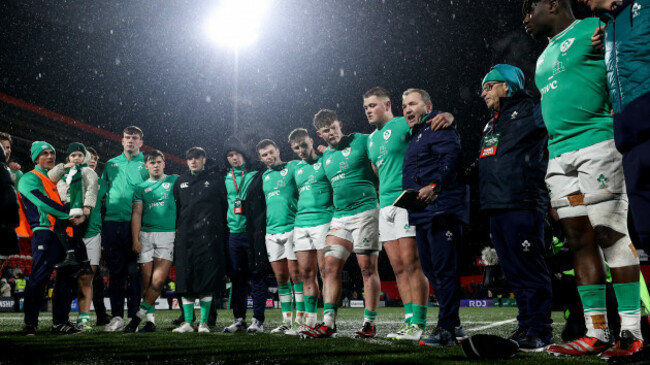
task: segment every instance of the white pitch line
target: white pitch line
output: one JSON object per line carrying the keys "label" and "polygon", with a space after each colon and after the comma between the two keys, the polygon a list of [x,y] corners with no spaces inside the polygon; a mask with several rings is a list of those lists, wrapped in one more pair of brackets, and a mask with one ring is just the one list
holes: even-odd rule
{"label": "white pitch line", "polygon": [[491,328],[500,326],[506,324],[515,322],[517,319],[515,318],[511,319],[492,323],[488,325],[467,329],[467,331],[478,331]]}

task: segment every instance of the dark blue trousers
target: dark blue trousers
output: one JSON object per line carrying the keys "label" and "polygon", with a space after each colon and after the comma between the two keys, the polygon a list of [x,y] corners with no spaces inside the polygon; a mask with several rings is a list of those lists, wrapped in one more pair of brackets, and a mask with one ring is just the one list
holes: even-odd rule
{"label": "dark blue trousers", "polygon": [[[33,235],[31,242],[32,248],[32,268],[26,288],[24,302],[25,324],[36,326],[45,293],[45,289],[54,269],[54,265],[65,258],[65,253],[56,235],[50,230],[36,230]],[[77,280],[67,273],[57,273],[56,280],[53,292],[53,325],[62,324],[68,322],[71,303],[77,295]]]}
{"label": "dark blue trousers", "polygon": [[646,250],[650,250],[650,149],[650,140],[649,140],[635,146],[628,151],[623,153],[623,166],[630,209],[633,219],[635,228],[640,242],[635,242],[635,245]]}
{"label": "dark blue trousers", "polygon": [[551,320],[552,294],[550,276],[544,258],[545,253],[544,244],[544,217],[542,213],[528,210],[494,212],[490,213],[490,231],[493,244],[499,257],[500,264],[506,279],[514,293],[519,312],[517,318],[519,327],[527,331],[527,335],[547,338],[552,336]]}
{"label": "dark blue trousers", "polygon": [[140,268],[137,262],[137,254],[133,252],[132,247],[131,225],[130,222],[121,222],[105,221],[102,230],[102,235],[103,255],[109,271],[109,286],[108,290],[111,304],[111,310],[113,317],[124,317],[124,302],[127,297],[127,302],[128,316],[133,317],[136,313],[138,309],[142,295],[142,285]]}
{"label": "dark blue trousers", "polygon": [[231,300],[234,318],[246,318],[247,301],[249,289],[248,281],[250,280],[251,284],[251,293],[253,300],[253,317],[259,321],[264,323],[266,300],[268,297],[268,287],[264,275],[256,270],[250,270],[249,265],[249,244],[246,233],[231,233],[229,236],[229,254],[231,270],[232,291]]}
{"label": "dark blue trousers", "polygon": [[417,224],[416,229],[416,239],[422,268],[434,290],[440,306],[437,326],[454,333],[454,327],[460,325],[459,313],[460,299],[460,281],[458,273],[458,265],[462,234],[462,224],[454,215],[440,215],[433,218],[431,222],[426,224]]}

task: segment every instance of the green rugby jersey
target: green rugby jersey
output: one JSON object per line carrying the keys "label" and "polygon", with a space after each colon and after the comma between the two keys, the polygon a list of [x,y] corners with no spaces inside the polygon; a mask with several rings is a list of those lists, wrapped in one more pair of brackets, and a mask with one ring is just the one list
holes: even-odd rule
{"label": "green rugby jersey", "polygon": [[298,192],[294,176],[297,161],[292,161],[269,169],[264,172],[262,177],[263,181],[263,190],[265,195],[266,205],[266,234],[272,234],[283,233],[293,230],[298,201]]}
{"label": "green rugby jersey", "polygon": [[98,182],[99,186],[97,199],[95,207],[91,211],[90,215],[88,218],[89,222],[87,231],[83,238],[91,238],[101,233],[101,224],[102,226],[101,213],[102,201],[107,191],[107,187],[106,183],[103,179],[99,179]]}
{"label": "green rugby jersey", "polygon": [[357,133],[343,137],[336,149],[328,147],[322,158],[325,162],[325,172],[331,184],[333,192],[334,216],[335,218],[353,215],[368,210],[377,208],[378,200],[375,185],[377,180],[368,157],[368,135]]}
{"label": "green rugby jersey", "polygon": [[133,194],[136,186],[148,179],[149,174],[144,165],[144,157],[142,151],[128,160],[124,153],[107,161],[101,178],[106,182],[107,188],[105,221],[127,222],[131,221]]}
{"label": "green rugby jersey", "polygon": [[368,146],[368,156],[370,160],[376,167],[378,171],[379,181],[379,200],[381,208],[391,205],[402,192],[402,169],[404,157],[408,146],[410,129],[406,121],[403,117],[395,117],[386,123],[382,128],[377,130],[370,134]]}
{"label": "green rugby jersey", "polygon": [[322,156],[313,161],[301,161],[297,163],[295,170],[294,177],[299,193],[298,206],[298,210],[296,214],[295,226],[300,228],[313,227],[328,223],[331,221],[333,214],[332,189],[324,170]]}
{"label": "green rugby jersey", "polygon": [[143,203],[141,232],[174,232],[176,227],[176,206],[173,193],[173,186],[179,175],[167,175],[159,180],[154,180],[148,179],[136,187],[133,198],[133,203]]}
{"label": "green rugby jersey", "polygon": [[[227,223],[230,233],[246,233],[246,218],[244,214],[234,214],[235,202],[237,198],[244,200],[249,186],[254,176],[259,172],[255,171],[247,171],[244,164],[243,166],[235,168],[230,168],[225,175],[225,184],[227,192],[228,207],[227,216]],[[238,193],[233,180],[233,175],[240,192]]]}
{"label": "green rugby jersey", "polygon": [[588,18],[581,20],[577,20],[550,40],[549,44],[537,60],[535,82],[541,94],[541,106],[543,117],[549,133],[548,143],[550,158],[555,158],[563,153],[577,150],[613,138],[613,119],[610,114],[611,106],[609,99],[606,67],[602,55],[593,49],[590,38],[599,23],[598,18]]}

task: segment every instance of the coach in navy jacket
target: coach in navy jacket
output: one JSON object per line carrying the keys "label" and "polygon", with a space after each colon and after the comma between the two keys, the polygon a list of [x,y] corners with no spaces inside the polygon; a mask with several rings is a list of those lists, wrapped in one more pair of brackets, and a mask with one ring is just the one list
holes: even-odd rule
{"label": "coach in navy jacket", "polygon": [[479,189],[481,209],[490,216],[490,232],[493,244],[497,251],[504,274],[515,295],[519,310],[517,331],[513,336],[523,349],[533,350],[542,348],[552,342],[551,317],[551,286],[549,274],[544,259],[545,252],[543,235],[544,217],[550,201],[544,180],[548,163],[547,142],[548,136],[542,117],[538,101],[523,90],[525,77],[519,68],[504,64],[498,64],[487,74],[482,83],[481,96],[493,114],[484,129],[478,161],[479,169]]}
{"label": "coach in navy jacket", "polygon": [[433,131],[426,122],[439,113],[432,111],[432,103],[428,93],[420,89],[409,89],[403,93],[404,117],[412,128],[410,140],[403,163],[403,188],[419,191],[418,199],[427,203],[423,210],[409,209],[409,223],[416,226],[416,238],[423,270],[434,289],[440,304],[440,308],[437,327],[433,332],[422,340],[422,344],[435,346],[446,345],[455,343],[455,328],[460,326],[458,312],[460,297],[460,285],[458,273],[458,260],[460,251],[463,222],[467,223],[468,211],[468,188],[457,181],[461,152],[460,136],[453,126]]}

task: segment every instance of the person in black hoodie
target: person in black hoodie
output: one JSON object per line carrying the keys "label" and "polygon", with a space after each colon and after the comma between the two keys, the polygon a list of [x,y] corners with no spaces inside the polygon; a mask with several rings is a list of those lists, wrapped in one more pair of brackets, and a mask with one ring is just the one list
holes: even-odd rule
{"label": "person in black hoodie", "polygon": [[174,256],[176,267],[176,293],[183,296],[185,321],[172,332],[194,332],[192,325],[194,301],[198,296],[201,304],[201,325],[198,332],[210,332],[206,323],[213,293],[218,292],[225,282],[226,260],[225,249],[227,233],[225,211],[227,206],[225,185],[218,165],[213,161],[207,161],[205,150],[199,147],[192,147],[186,153],[189,171],[179,176],[174,185],[173,191],[177,209],[176,236],[174,244]]}
{"label": "person in black hoodie", "polygon": [[18,203],[14,186],[11,176],[11,172],[6,163],[6,157],[4,148],[0,144],[0,237],[0,267],[2,267],[3,262],[11,255],[18,253],[18,240],[16,234],[15,229],[19,224],[19,216]]}
{"label": "person in black hoodie", "polygon": [[484,129],[478,165],[479,169],[479,189],[481,209],[490,216],[490,233],[507,281],[513,289],[519,310],[518,318],[518,328],[511,337],[519,343],[521,349],[525,351],[542,351],[553,342],[551,323],[552,292],[549,272],[545,263],[544,225],[545,213],[549,206],[549,198],[544,179],[548,163],[548,155],[546,147],[548,136],[542,117],[539,102],[524,90],[524,74],[518,67],[497,63],[485,77],[482,83],[481,97],[492,112],[492,116]]}
{"label": "person in black hoodie", "polygon": [[[227,192],[227,226],[229,230],[228,248],[229,266],[229,274],[232,284],[231,304],[235,320],[233,324],[224,328],[224,333],[231,333],[243,331],[254,333],[263,331],[264,312],[268,295],[268,289],[265,278],[267,273],[271,271],[267,255],[265,243],[266,225],[266,207],[264,193],[262,187],[262,173],[266,168],[260,163],[255,163],[246,156],[245,149],[239,140],[233,136],[226,140],[223,151],[225,160],[226,171],[221,175]],[[246,312],[249,280],[251,281],[253,302],[253,318],[250,326],[246,328]]]}

